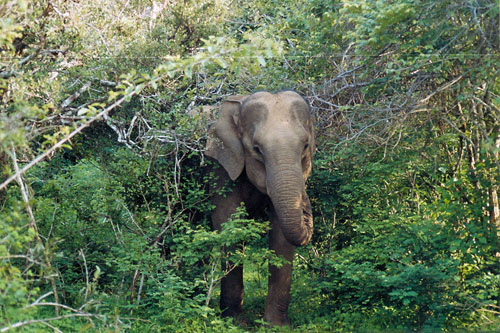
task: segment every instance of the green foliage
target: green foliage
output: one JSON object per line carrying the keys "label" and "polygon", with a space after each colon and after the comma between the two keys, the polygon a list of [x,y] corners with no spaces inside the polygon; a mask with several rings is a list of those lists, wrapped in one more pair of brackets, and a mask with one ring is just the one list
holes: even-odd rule
{"label": "green foliage", "polygon": [[[223,227],[221,231],[209,231],[202,227],[195,229],[190,228],[180,233],[174,240],[176,253],[182,254],[178,260],[184,262],[186,265],[191,266],[204,259],[209,248],[210,254],[209,262],[214,262],[229,261],[236,265],[245,262],[245,259],[250,259],[245,253],[244,249],[235,249],[232,251],[221,251],[222,248],[232,249],[239,244],[245,244],[260,239],[264,233],[268,230],[268,223],[258,222],[246,218],[247,214],[243,205]],[[258,257],[265,258],[260,252]]]}
{"label": "green foliage", "polygon": [[[323,252],[313,266],[318,275],[314,288],[324,306],[336,315],[330,320],[350,330],[360,330],[367,324],[382,330],[387,328],[440,329],[474,323],[481,325],[476,319],[482,308],[496,304],[499,287],[491,278],[496,275],[496,239],[487,237],[489,228],[484,213],[487,197],[473,198],[473,186],[464,185],[464,179],[448,178],[445,165],[417,163],[418,150],[432,151],[439,157],[439,147],[418,147],[412,144],[412,150],[405,151],[405,141],[395,154],[381,159],[379,154],[373,154],[370,164],[358,165],[352,156],[363,156],[350,148],[337,154],[350,160],[344,167],[335,166],[329,155],[317,158],[316,174],[312,180],[312,196],[325,201],[316,203],[317,215],[321,216],[316,243]],[[360,322],[341,313],[363,313],[367,319]],[[336,221],[334,230],[326,221]],[[414,136],[407,143],[416,142]],[[470,312],[471,307],[480,311]]]}

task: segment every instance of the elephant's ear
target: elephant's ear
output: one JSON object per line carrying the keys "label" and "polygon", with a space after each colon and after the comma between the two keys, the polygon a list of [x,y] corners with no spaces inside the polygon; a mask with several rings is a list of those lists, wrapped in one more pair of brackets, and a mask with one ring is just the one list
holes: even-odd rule
{"label": "elephant's ear", "polygon": [[243,147],[241,143],[240,134],[238,128],[239,115],[241,111],[241,106],[246,96],[236,95],[238,96],[231,96],[221,105],[218,118],[210,130],[205,153],[206,155],[215,159],[222,165],[229,175],[232,180],[236,180],[242,172],[244,167],[244,156]]}

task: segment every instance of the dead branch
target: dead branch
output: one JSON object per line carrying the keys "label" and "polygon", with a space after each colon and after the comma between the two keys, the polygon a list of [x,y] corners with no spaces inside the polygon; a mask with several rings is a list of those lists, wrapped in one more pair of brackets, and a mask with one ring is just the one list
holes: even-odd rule
{"label": "dead branch", "polygon": [[63,110],[67,108],[72,102],[81,96],[84,92],[88,90],[88,89],[91,85],[91,82],[88,82],[85,84],[77,91],[72,95],[65,99],[61,104],[60,108]]}
{"label": "dead branch", "polygon": [[61,315],[59,316],[41,319],[25,320],[27,321],[18,322],[2,328],[0,328],[0,332],[5,332],[11,329],[17,328],[21,327],[38,323],[43,324],[45,324],[50,321],[60,320],[62,319],[76,317],[96,317],[97,315],[86,313],[75,313],[71,314]]}
{"label": "dead branch", "polygon": [[17,171],[0,185],[0,190],[3,189],[20,175],[24,174],[28,170],[32,167],[40,162],[50,155],[67,142],[73,137],[89,126],[95,121],[100,118],[111,110],[119,106],[128,98],[129,98],[137,93],[133,92],[129,95],[123,97],[100,112],[100,113],[86,121],[57,143],[48,150],[38,156],[20,170]]}
{"label": "dead branch", "polygon": [[87,264],[85,255],[83,249],[80,249],[80,255],[82,256],[84,264],[86,281],[86,285],[84,298],[84,302],[87,302],[89,289],[89,276]]}

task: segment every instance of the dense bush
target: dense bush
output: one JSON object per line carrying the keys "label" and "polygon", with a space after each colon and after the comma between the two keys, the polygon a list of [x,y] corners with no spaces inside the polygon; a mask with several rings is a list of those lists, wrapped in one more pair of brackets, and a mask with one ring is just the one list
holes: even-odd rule
{"label": "dense bush", "polygon": [[[209,121],[196,112],[200,106],[216,104],[230,94],[293,88],[306,95],[316,120],[317,154],[308,189],[314,210],[315,230],[312,244],[296,250],[290,312],[291,323],[301,331],[356,331],[499,330],[500,292],[499,250],[500,215],[498,199],[500,156],[499,8],[496,2],[404,0],[389,3],[371,0],[333,1],[143,1],[113,2],[97,0],[78,2],[5,0],[0,5],[0,308],[0,330],[43,330],[210,331],[269,331],[262,321],[268,262],[282,262],[266,249],[268,222],[248,220],[243,207],[219,234],[210,229],[209,214],[212,209],[208,184],[213,181],[202,153]],[[217,303],[222,261],[245,262],[247,328],[219,316]],[[221,253],[220,248],[243,242],[245,249]]]}

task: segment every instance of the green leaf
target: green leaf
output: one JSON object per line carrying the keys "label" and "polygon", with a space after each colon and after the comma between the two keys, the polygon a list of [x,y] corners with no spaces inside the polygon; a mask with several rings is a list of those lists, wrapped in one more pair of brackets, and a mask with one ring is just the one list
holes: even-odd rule
{"label": "green leaf", "polygon": [[260,55],[261,56],[257,56],[258,63],[263,67],[267,66],[266,65],[266,61],[264,57]]}
{"label": "green leaf", "polygon": [[193,73],[193,69],[192,65],[188,65],[185,69],[184,72],[186,77],[190,79],[191,78],[192,78]]}

